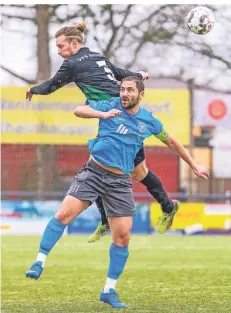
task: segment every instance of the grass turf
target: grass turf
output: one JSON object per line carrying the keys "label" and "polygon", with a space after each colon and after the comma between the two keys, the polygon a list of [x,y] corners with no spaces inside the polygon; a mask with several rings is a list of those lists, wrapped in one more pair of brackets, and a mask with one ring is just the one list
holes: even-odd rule
{"label": "grass turf", "polygon": [[[190,237],[166,236],[140,236],[132,235],[130,247],[130,256],[124,273],[117,284],[117,290],[122,301],[129,305],[125,312],[141,313],[231,313],[231,237],[202,237],[198,236]],[[18,236],[3,236],[2,244],[2,313],[52,313],[56,312],[73,313],[88,313],[109,312],[113,310],[106,304],[99,302],[99,293],[104,285],[108,263],[108,249],[111,241],[109,235],[96,244],[86,244],[87,236],[69,236],[63,237],[50,254],[46,261],[44,272],[39,280],[26,279],[25,272],[34,260],[36,255],[40,237]]]}

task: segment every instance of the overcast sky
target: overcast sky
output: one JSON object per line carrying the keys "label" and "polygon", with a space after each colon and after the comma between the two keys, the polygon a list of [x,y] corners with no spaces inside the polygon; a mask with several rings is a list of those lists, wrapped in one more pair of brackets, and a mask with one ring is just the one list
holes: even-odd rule
{"label": "overcast sky", "polygon": [[[1,63],[7,67],[20,74],[34,80],[36,72],[36,41],[32,34],[36,35],[36,28],[31,23],[18,20],[12,20],[8,22],[7,27],[4,27],[1,33]],[[177,73],[177,67],[181,65],[182,61],[190,67],[193,74],[197,76],[198,83],[202,83],[208,76],[215,80],[215,87],[226,90],[226,91],[231,90],[231,81],[230,72],[228,73],[221,68],[221,72],[215,70],[211,70],[203,60],[195,60],[192,53],[186,53],[181,49],[173,47],[167,51],[163,52],[162,50],[158,51],[158,46],[155,51],[145,49],[143,58],[139,60],[140,69],[146,63],[148,58],[150,65],[150,69],[155,69],[155,72],[160,71],[167,75],[171,74],[169,71],[170,67],[174,74]],[[217,53],[224,56],[231,52],[223,45],[226,40],[230,42],[230,28],[227,33],[225,30],[229,25],[222,25],[219,20],[216,23],[214,28],[210,34],[206,35],[205,42],[216,45]],[[56,48],[54,39],[50,43],[52,62],[52,75],[54,75],[63,61],[57,54]],[[1,73],[1,81],[2,85],[25,85],[25,83],[2,70]],[[231,4],[225,13],[231,20]],[[25,34],[22,34],[17,31],[21,29],[25,31]],[[55,28],[50,30],[53,34],[56,30]],[[198,40],[201,40],[201,36],[198,36]],[[159,67],[161,63],[163,67]],[[194,34],[191,35],[196,38]],[[155,59],[153,56],[155,53]]]}

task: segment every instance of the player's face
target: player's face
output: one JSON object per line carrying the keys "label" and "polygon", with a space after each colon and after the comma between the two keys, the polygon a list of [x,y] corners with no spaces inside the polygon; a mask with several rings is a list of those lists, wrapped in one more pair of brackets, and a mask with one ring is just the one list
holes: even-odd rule
{"label": "player's face", "polygon": [[76,53],[76,50],[73,49],[73,44],[68,41],[64,35],[63,35],[56,38],[56,45],[58,49],[58,54],[65,59],[72,55]]}
{"label": "player's face", "polygon": [[126,109],[130,109],[134,107],[139,104],[139,102],[143,95],[142,94],[143,92],[140,93],[136,86],[136,83],[133,81],[125,81],[121,84],[120,91],[120,97],[122,106]]}

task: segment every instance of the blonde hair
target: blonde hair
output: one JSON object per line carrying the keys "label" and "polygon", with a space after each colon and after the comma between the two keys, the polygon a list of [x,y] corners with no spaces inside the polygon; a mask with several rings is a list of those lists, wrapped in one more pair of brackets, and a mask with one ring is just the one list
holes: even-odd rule
{"label": "blonde hair", "polygon": [[70,41],[74,40],[72,39],[77,39],[79,42],[84,43],[84,41],[85,37],[84,32],[86,28],[86,24],[83,22],[80,23],[74,24],[73,25],[68,27],[64,27],[57,31],[55,35],[55,38],[59,37],[63,35],[67,37],[68,40],[68,36]]}

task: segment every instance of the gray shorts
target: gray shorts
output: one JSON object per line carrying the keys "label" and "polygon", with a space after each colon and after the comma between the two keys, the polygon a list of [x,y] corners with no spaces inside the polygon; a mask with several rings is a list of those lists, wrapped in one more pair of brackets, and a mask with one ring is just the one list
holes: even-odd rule
{"label": "gray shorts", "polygon": [[102,199],[105,211],[107,216],[131,216],[135,215],[135,205],[133,193],[132,188],[132,184],[131,180],[129,176],[125,174],[115,174],[104,169],[91,159],[89,160],[75,177],[74,181],[68,190],[67,195],[70,195],[80,200],[86,200],[92,203],[100,196]]}

